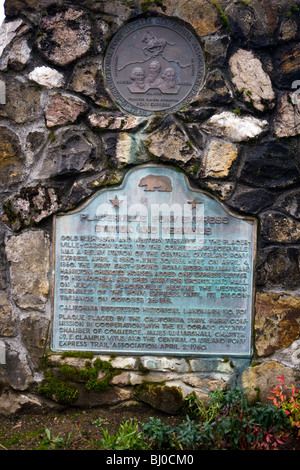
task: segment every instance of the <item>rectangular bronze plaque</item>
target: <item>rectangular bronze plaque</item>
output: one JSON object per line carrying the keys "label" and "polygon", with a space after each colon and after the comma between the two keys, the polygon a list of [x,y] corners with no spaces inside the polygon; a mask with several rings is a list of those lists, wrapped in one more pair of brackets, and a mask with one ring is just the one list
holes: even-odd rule
{"label": "rectangular bronze plaque", "polygon": [[191,189],[184,175],[168,167],[145,165],[131,170],[120,187],[101,190],[78,210],[57,216],[54,223],[53,316],[52,349],[56,351],[76,350],[107,354],[151,354],[249,357],[252,353],[252,317],[254,292],[253,279],[256,242],[256,221],[251,218],[243,218],[231,213],[213,197],[202,191]]}

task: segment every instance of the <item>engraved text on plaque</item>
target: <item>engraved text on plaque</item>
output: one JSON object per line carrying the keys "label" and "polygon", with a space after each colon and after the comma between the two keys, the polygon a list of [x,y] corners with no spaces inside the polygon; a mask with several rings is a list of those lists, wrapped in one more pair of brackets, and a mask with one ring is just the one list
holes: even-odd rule
{"label": "engraved text on plaque", "polygon": [[78,210],[57,216],[55,220],[55,240],[53,292],[53,329],[52,348],[56,351],[78,350],[99,353],[193,355],[213,356],[249,356],[252,352],[251,338],[253,299],[253,279],[256,237],[256,221],[229,213],[216,199],[201,191],[192,190],[183,174],[164,166],[146,165],[131,170],[120,187],[102,190]]}

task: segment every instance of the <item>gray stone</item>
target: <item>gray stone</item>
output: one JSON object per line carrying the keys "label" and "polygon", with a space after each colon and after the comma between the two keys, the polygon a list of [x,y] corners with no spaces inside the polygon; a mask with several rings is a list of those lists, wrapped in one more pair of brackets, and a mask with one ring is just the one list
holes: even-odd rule
{"label": "gray stone", "polygon": [[38,159],[49,137],[48,133],[44,129],[39,131],[39,130],[32,129],[28,134],[26,140],[25,148],[26,162],[29,167]]}
{"label": "gray stone", "polygon": [[21,308],[26,310],[31,309],[39,311],[44,311],[46,302],[48,300],[49,290],[49,242],[43,231],[32,231],[30,232],[25,232],[19,235],[10,237],[6,246],[6,252],[8,260],[10,263],[10,273],[12,296],[17,305]]}
{"label": "gray stone", "polygon": [[224,200],[226,200],[230,195],[233,191],[235,186],[234,182],[216,182],[206,181],[205,183],[209,191],[213,191],[211,192],[216,195],[219,199]]}
{"label": "gray stone", "polygon": [[2,365],[6,364],[6,343],[5,345],[4,341],[0,340],[0,364]]}
{"label": "gray stone", "polygon": [[12,185],[21,181],[23,177],[24,171],[23,167],[24,159],[19,139],[17,135],[12,131],[5,127],[0,127],[0,187],[9,189]]}
{"label": "gray stone", "polygon": [[217,379],[213,377],[205,377],[203,378],[196,375],[190,375],[182,378],[183,382],[190,386],[195,387],[199,389],[203,392],[207,394],[207,395],[217,389],[224,390],[227,388],[227,383],[225,380],[221,379]]}
{"label": "gray stone", "polygon": [[17,16],[21,14],[22,13],[27,12],[33,10],[37,10],[40,8],[46,8],[53,4],[53,0],[7,0],[5,3],[5,13],[8,18]]}
{"label": "gray stone", "polygon": [[111,382],[113,385],[122,386],[126,386],[131,385],[131,373],[126,371],[127,372],[121,372],[123,373],[119,374],[112,378]]}
{"label": "gray stone", "polygon": [[69,86],[70,90],[80,93],[92,99],[95,104],[104,109],[112,109],[115,105],[114,103],[106,91],[100,66],[101,58],[97,60],[86,59],[76,64]]}
{"label": "gray stone", "polygon": [[300,190],[295,189],[297,190],[292,191],[280,198],[278,198],[274,207],[279,210],[282,210],[286,212],[292,217],[298,219],[300,219]]}
{"label": "gray stone", "polygon": [[109,356],[103,360],[111,361],[110,362],[113,368],[118,369],[133,370],[137,368],[138,366],[138,357],[123,356],[119,356],[115,358],[110,358]]}
{"label": "gray stone", "polygon": [[136,392],[137,397],[141,401],[149,404],[154,408],[162,411],[166,413],[173,414],[177,412],[182,407],[183,401],[183,396],[181,391],[178,386],[147,385],[145,386],[142,385]]}
{"label": "gray stone", "polygon": [[36,367],[41,366],[41,362],[43,357],[49,332],[49,320],[42,317],[37,317],[31,316],[22,320],[21,323],[22,340],[24,344],[33,363]]}
{"label": "gray stone", "polygon": [[165,124],[155,132],[148,136],[145,144],[148,151],[156,157],[163,161],[166,161],[170,163],[186,163],[193,158],[198,156],[188,137],[180,127],[173,122],[165,122]]}
{"label": "gray stone", "polygon": [[9,76],[5,76],[6,90],[6,104],[0,106],[0,117],[10,119],[18,124],[22,124],[34,121],[41,116],[42,111],[41,104],[41,94],[40,92],[33,83],[28,83],[21,79],[16,79]]}
{"label": "gray stone", "polygon": [[44,407],[42,402],[36,397],[29,394],[18,393],[11,391],[4,391],[0,396],[0,415],[2,416],[9,417],[13,415],[16,415],[21,412],[26,412],[39,413],[43,411]]}
{"label": "gray stone", "polygon": [[272,356],[272,359],[277,362],[295,371],[299,372],[300,368],[300,341],[298,338],[297,340],[293,342],[290,346],[274,352]]}
{"label": "gray stone", "polygon": [[99,114],[94,113],[88,116],[89,122],[92,127],[96,129],[103,130],[107,130],[126,131],[135,130],[139,127],[144,123],[146,123],[146,119],[140,117],[132,116],[119,116],[104,114],[103,113]]}
{"label": "gray stone", "polygon": [[223,373],[232,374],[234,370],[234,366],[233,362],[228,360],[222,359],[210,359],[196,358],[194,359],[190,359],[189,363],[193,372],[210,372],[214,371],[216,372]]}
{"label": "gray stone", "polygon": [[259,252],[257,267],[257,286],[264,288],[266,287],[271,288],[277,286],[281,289],[289,289],[298,287],[300,280],[300,252],[298,247],[289,246],[285,247],[275,247],[267,248]]}
{"label": "gray stone", "polygon": [[34,381],[32,371],[26,354],[22,347],[16,342],[6,344],[6,362],[5,366],[0,366],[0,384],[5,386],[16,391],[23,391],[27,390],[32,385]]}
{"label": "gray stone", "polygon": [[181,373],[189,371],[189,366],[187,362],[184,358],[171,358],[152,356],[143,356],[139,359],[143,368],[153,371],[153,370],[160,371],[172,371]]}
{"label": "gray stone", "polygon": [[231,2],[226,9],[225,14],[228,21],[231,32],[243,45],[255,47],[276,44],[277,40],[277,28],[280,23],[281,17],[286,7],[289,8],[291,4],[289,0],[251,0],[251,3],[245,2]]}
{"label": "gray stone", "polygon": [[228,111],[224,111],[211,117],[202,127],[203,130],[209,134],[229,139],[235,142],[240,142],[249,140],[257,137],[265,131],[266,131],[268,123],[267,121],[250,116],[240,116]]}
{"label": "gray stone", "polygon": [[46,124],[49,128],[68,124],[76,122],[79,116],[85,112],[86,106],[82,100],[72,96],[65,95],[59,94],[54,94],[50,99],[45,111]]}
{"label": "gray stone", "polygon": [[[120,169],[129,164],[140,164],[150,160],[149,156],[145,150],[141,136],[139,133],[119,132],[121,133],[111,132],[109,133],[105,133],[102,137],[105,155],[108,160],[111,167],[120,168]],[[113,178],[115,174],[115,170],[114,169]]]}
{"label": "gray stone", "polygon": [[281,213],[277,212],[265,212],[260,216],[261,224],[261,233],[263,238],[267,241],[274,243],[298,243],[300,239],[300,222],[296,221],[289,217]]}
{"label": "gray stone", "polygon": [[44,66],[34,68],[28,75],[29,79],[44,87],[52,89],[53,88],[61,88],[64,84],[64,75],[56,70],[50,67]]}
{"label": "gray stone", "polygon": [[14,230],[17,231],[25,227],[28,227],[38,223],[52,214],[58,211],[62,207],[59,201],[59,197],[54,189],[45,187],[40,185],[36,187],[28,187],[24,188],[17,194],[6,200],[4,206],[4,215],[2,219],[4,222]]}
{"label": "gray stone", "polygon": [[203,48],[206,55],[207,63],[211,65],[217,65],[221,66],[225,64],[227,52],[230,41],[229,35],[219,31],[212,36],[207,36],[203,37]]}
{"label": "gray stone", "polygon": [[142,145],[142,142],[140,138],[127,132],[122,133],[118,134],[117,143],[116,141],[115,157],[120,167],[121,166],[131,164],[141,164],[147,162],[149,158]]}
{"label": "gray stone", "polygon": [[250,144],[245,149],[244,156],[244,163],[240,171],[239,178],[242,182],[255,187],[260,187],[266,189],[285,189],[298,183],[299,179],[297,156],[297,141],[294,145],[274,140]]}
{"label": "gray stone", "polygon": [[291,40],[296,36],[298,28],[297,22],[292,18],[285,18],[282,22],[280,26],[279,33],[279,39],[283,41],[287,41]]}
{"label": "gray stone", "polygon": [[232,81],[236,87],[236,91],[242,94],[244,101],[253,105],[256,110],[263,111],[267,108],[265,107],[273,108],[274,106],[275,95],[270,78],[264,70],[260,61],[257,57],[255,57],[252,51],[248,51],[243,49],[240,49],[230,57],[229,63],[232,77]]}
{"label": "gray stone", "polygon": [[270,391],[275,386],[280,384],[279,380],[275,378],[283,375],[287,386],[291,385],[291,383],[297,382],[296,378],[298,373],[274,361],[268,361],[249,368],[242,373],[242,386],[246,391],[250,402],[256,402],[258,399],[265,403],[273,403],[267,398],[271,395]]}
{"label": "gray stone", "polygon": [[236,159],[238,155],[238,147],[230,142],[227,142],[219,140],[213,140],[209,145],[204,155],[203,166],[203,176],[208,177],[218,178],[222,178],[227,177],[230,171],[231,167]]}
{"label": "gray stone", "polygon": [[299,106],[293,102],[293,94],[285,94],[280,97],[276,115],[274,121],[274,127],[275,133],[278,137],[282,138],[283,137],[294,136],[300,133],[300,117]]}
{"label": "gray stone", "polygon": [[237,209],[245,213],[252,214],[256,214],[265,208],[272,205],[274,201],[274,195],[263,189],[258,188],[252,189],[238,185],[235,190],[234,194],[230,198],[226,200],[226,203],[235,209]]}
{"label": "gray stone", "polygon": [[40,25],[41,34],[36,41],[38,48],[45,58],[55,64],[63,67],[71,63],[75,60],[83,56],[89,49],[91,45],[91,29],[83,11],[71,9],[70,7],[67,11],[59,12],[53,16],[48,16],[44,17]]}
{"label": "gray stone", "polygon": [[6,85],[4,81],[0,79],[0,105],[2,104],[6,104]]}
{"label": "gray stone", "polygon": [[17,321],[16,316],[6,292],[0,292],[0,335],[5,337],[9,337],[16,336],[16,331]]}
{"label": "gray stone", "polygon": [[130,372],[128,379],[130,385],[139,385],[145,383],[164,383],[169,386],[168,382],[182,377],[180,374],[167,371],[162,372],[156,371],[152,371],[147,373],[142,371],[143,372]]}
{"label": "gray stone", "polygon": [[300,297],[275,293],[257,293],[256,298],[255,333],[255,348],[258,357],[269,356],[277,350],[290,346],[299,337],[300,327],[299,329],[300,319]]}
{"label": "gray stone", "polygon": [[28,44],[29,34],[32,29],[21,20],[17,20],[7,23],[4,22],[0,30],[0,70],[6,70],[11,67],[15,70],[22,70],[28,63],[31,57],[31,49]]}
{"label": "gray stone", "polygon": [[[109,390],[103,391],[100,393],[93,391],[87,391],[84,384],[76,384],[76,388],[79,390],[78,397],[74,403],[77,407],[81,407],[85,408],[90,407],[94,407],[108,405],[110,406],[119,404],[126,401],[131,400],[134,396],[133,390],[120,388],[116,386],[110,388]],[[56,400],[55,395],[52,399]]]}
{"label": "gray stone", "polygon": [[40,179],[45,179],[59,175],[82,173],[90,171],[99,167],[102,163],[96,158],[101,154],[102,145],[100,139],[96,136],[87,137],[85,130],[75,127],[65,127],[57,130],[54,135],[54,139],[49,143],[47,151],[43,160],[36,169],[37,175]]}
{"label": "gray stone", "polygon": [[4,341],[0,340],[0,365],[5,365],[6,363],[6,345]]}
{"label": "gray stone", "polygon": [[5,49],[13,40],[16,36],[17,35],[17,31],[23,23],[22,19],[16,19],[16,20],[9,22],[5,22],[1,25],[0,32],[0,57],[1,57]]}

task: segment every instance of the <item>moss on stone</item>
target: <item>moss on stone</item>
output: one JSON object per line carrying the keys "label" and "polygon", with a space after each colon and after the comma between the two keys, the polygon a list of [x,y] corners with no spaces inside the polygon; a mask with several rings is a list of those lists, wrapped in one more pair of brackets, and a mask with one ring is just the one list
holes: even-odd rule
{"label": "moss on stone", "polygon": [[153,5],[157,6],[158,7],[163,8],[163,1],[161,0],[145,0],[141,2],[141,8],[143,12],[147,12],[148,9]]}
{"label": "moss on stone", "polygon": [[215,0],[213,3],[214,5],[217,9],[221,20],[223,25],[229,33],[231,31],[230,24],[229,26],[229,21],[226,15],[222,9],[222,8],[219,2]]}
{"label": "moss on stone", "polygon": [[92,359],[94,356],[95,355],[91,352],[73,351],[65,351],[67,352],[62,353],[62,358],[70,357],[77,358],[83,358]]}
{"label": "moss on stone", "polygon": [[[64,363],[58,367],[58,372],[61,376],[57,378],[51,370],[45,370],[45,378],[38,392],[50,398],[54,398],[61,403],[73,403],[77,398],[79,393],[76,387],[69,385],[68,382],[76,383],[77,382],[85,382],[85,386],[86,390],[100,392],[108,390],[112,386],[111,381],[114,376],[121,373],[118,369],[114,369],[110,362],[97,358],[94,363],[87,361],[84,368],[77,368]],[[93,357],[93,353],[71,352],[63,353],[63,357],[72,357],[87,358],[89,359]],[[55,368],[57,364],[52,364],[48,357],[48,360],[44,362],[45,366]],[[104,373],[104,376],[98,379],[99,373]]]}
{"label": "moss on stone", "polygon": [[155,408],[171,414],[175,413],[182,407],[184,402],[182,393],[180,389],[175,386],[170,386],[163,383],[152,383],[144,381],[144,382],[136,387],[135,392],[138,399],[145,402],[149,404]]}
{"label": "moss on stone", "polygon": [[45,377],[41,385],[38,390],[39,393],[51,399],[55,398],[58,403],[67,404],[73,404],[77,400],[79,391],[76,387],[68,385],[63,379],[54,376],[51,371],[47,371],[47,373],[45,373]]}

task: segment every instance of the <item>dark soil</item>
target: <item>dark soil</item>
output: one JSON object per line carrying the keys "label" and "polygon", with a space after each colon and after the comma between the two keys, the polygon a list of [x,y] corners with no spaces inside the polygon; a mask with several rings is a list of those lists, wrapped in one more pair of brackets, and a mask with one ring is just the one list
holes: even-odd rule
{"label": "dark soil", "polygon": [[[68,409],[67,411],[55,412],[44,414],[27,414],[17,415],[7,418],[0,417],[0,450],[55,450],[59,449],[64,450],[102,450],[100,442],[103,436],[102,428],[108,429],[110,434],[114,434],[118,431],[120,424],[126,420],[135,419],[140,423],[146,423],[151,417],[160,418],[166,425],[173,426],[180,423],[184,418],[183,416],[173,416],[157,411],[150,407],[142,405],[135,405],[128,408],[118,408],[114,409],[102,408],[98,408],[85,410],[79,409]],[[50,432],[50,439],[46,432],[47,428]]]}
{"label": "dark soil", "polygon": [[[31,450],[104,450],[100,443],[103,436],[103,429],[108,429],[110,434],[114,434],[118,431],[120,424],[126,420],[135,419],[140,423],[146,423],[151,417],[159,418],[167,425],[172,427],[178,425],[186,418],[182,415],[169,415],[142,404],[124,408],[110,409],[106,408],[80,409],[70,409],[63,411],[44,414],[21,414],[6,418],[0,417],[0,450],[18,451]],[[279,450],[300,450],[300,440],[292,439],[280,446]]]}

